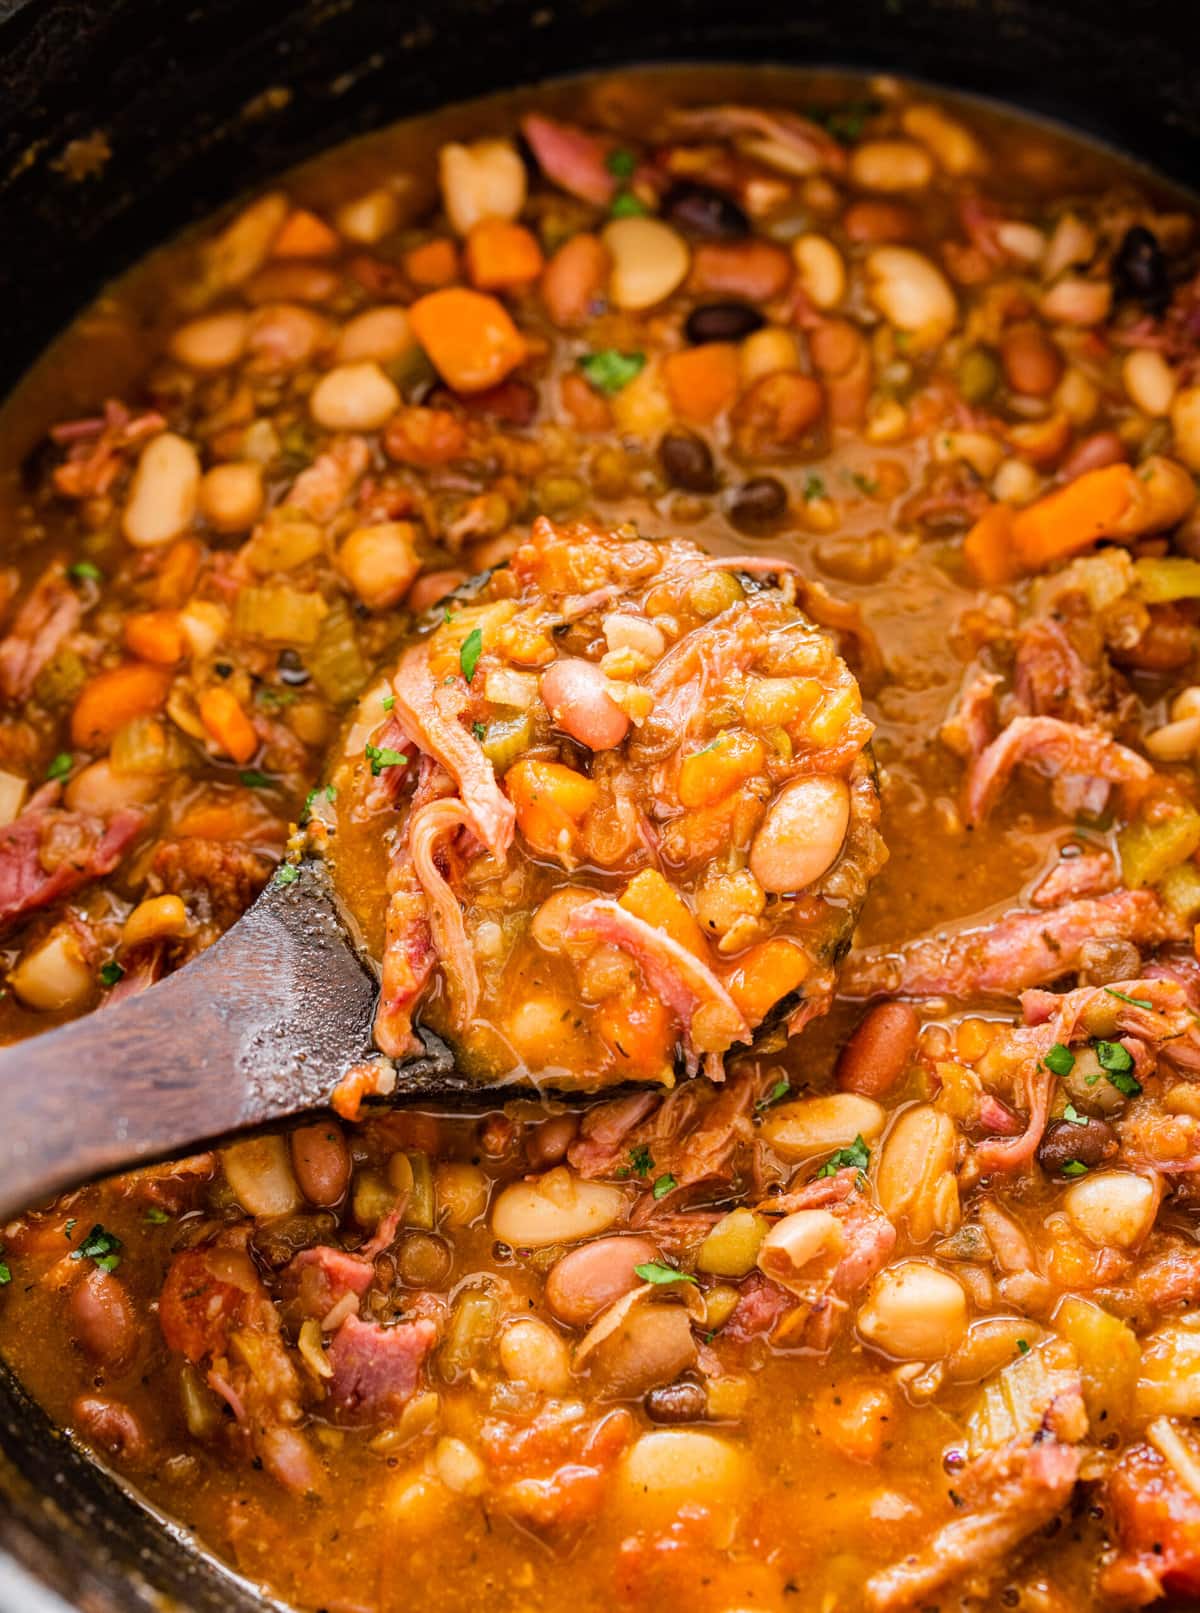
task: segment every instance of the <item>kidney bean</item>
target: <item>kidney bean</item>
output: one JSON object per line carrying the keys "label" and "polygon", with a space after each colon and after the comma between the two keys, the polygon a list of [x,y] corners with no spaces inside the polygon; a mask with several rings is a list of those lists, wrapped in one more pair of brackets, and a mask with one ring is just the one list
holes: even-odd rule
{"label": "kidney bean", "polygon": [[902,242],[911,239],[916,232],[916,218],[911,208],[902,203],[871,200],[856,202],[847,209],[842,220],[843,229],[850,240],[859,243]]}
{"label": "kidney bean", "polygon": [[768,476],[751,478],[732,493],[728,509],[728,517],[732,524],[743,530],[760,530],[780,519],[788,509],[787,490],[778,479]]}
{"label": "kidney bean", "polygon": [[344,1197],[350,1179],[352,1163],[349,1149],[341,1129],[334,1120],[298,1127],[290,1135],[289,1142],[293,1171],[301,1191],[308,1202],[324,1207],[335,1205]]}
{"label": "kidney bean", "polygon": [[1135,225],[1126,232],[1112,260],[1111,271],[1115,294],[1118,299],[1142,302],[1151,313],[1160,313],[1170,299],[1170,284],[1165,257],[1154,233],[1142,225]]}
{"label": "kidney bean", "polygon": [[575,1137],[578,1129],[577,1118],[569,1113],[552,1117],[533,1127],[525,1141],[526,1156],[531,1167],[535,1170],[543,1170],[559,1163],[565,1158],[568,1147]]}
{"label": "kidney bean", "polygon": [[603,298],[610,266],[610,256],[604,244],[594,235],[583,233],[571,237],[551,258],[542,276],[541,293],[552,321],[561,328],[566,329],[584,323]]}
{"label": "kidney bean", "polygon": [[556,725],[581,744],[595,751],[610,749],[620,744],[629,728],[629,717],[611,697],[605,676],[595,664],[578,658],[564,657],[554,662],[542,676],[540,684],[541,697]]}
{"label": "kidney bean", "polygon": [[1057,348],[1038,326],[1031,324],[1015,325],[1003,334],[1000,346],[1000,357],[1006,380],[1012,390],[1023,395],[1043,397],[1052,393],[1063,373],[1064,362]]}
{"label": "kidney bean", "polygon": [[94,1394],[77,1397],[72,1407],[72,1421],[81,1435],[108,1455],[130,1464],[137,1465],[146,1457],[148,1449],[147,1439],[137,1416],[128,1406],[109,1396]]}
{"label": "kidney bean", "polygon": [[702,305],[692,310],[685,323],[684,332],[688,341],[696,345],[718,341],[739,341],[761,328],[765,322],[763,314],[757,309],[741,302],[719,302]]}
{"label": "kidney bean", "polygon": [[659,1260],[659,1249],[649,1238],[617,1235],[598,1239],[582,1245],[560,1258],[550,1270],[545,1282],[545,1301],[555,1317],[569,1326],[584,1327],[610,1304],[636,1287],[640,1280],[633,1269],[636,1265]]}
{"label": "kidney bean", "polygon": [[763,376],[751,386],[736,405],[732,415],[735,441],[740,452],[752,459],[787,449],[802,441],[821,418],[825,397],[821,382],[800,373],[783,371]]}
{"label": "kidney bean", "polygon": [[1060,474],[1064,480],[1070,480],[1089,471],[1122,462],[1126,457],[1126,449],[1120,437],[1115,431],[1108,430],[1093,433],[1079,442],[1064,459],[1060,468]]}
{"label": "kidney bean", "polygon": [[664,434],[659,445],[659,458],[663,471],[674,486],[698,493],[712,492],[715,488],[717,480],[712,452],[704,439],[694,432],[678,429],[674,429]]}
{"label": "kidney bean", "polygon": [[682,1380],[652,1389],[644,1396],[643,1404],[648,1418],[658,1424],[676,1425],[704,1420],[707,1407],[707,1398],[703,1387],[696,1382]]}
{"label": "kidney bean", "polygon": [[740,239],[750,234],[750,225],[746,215],[732,198],[720,191],[692,180],[679,180],[668,190],[661,203],[661,215],[678,227],[692,234],[713,239]]}
{"label": "kidney bean", "polygon": [[99,1364],[115,1373],[130,1364],[137,1349],[139,1325],[132,1303],[120,1278],[94,1267],[72,1292],[69,1308],[73,1332],[88,1355]]}
{"label": "kidney bean", "polygon": [[708,243],[697,248],[693,260],[691,284],[697,291],[746,299],[751,302],[765,302],[781,294],[792,278],[793,262],[789,253],[781,246],[759,239],[733,243]]}
{"label": "kidney bean", "polygon": [[836,1078],[841,1090],[877,1099],[886,1095],[902,1077],[915,1051],[919,1029],[918,1016],[909,1003],[888,1001],[871,1008],[846,1043],[837,1061]]}
{"label": "kidney bean", "polygon": [[1047,1173],[1058,1174],[1070,1162],[1074,1161],[1093,1168],[1116,1154],[1120,1143],[1113,1128],[1108,1122],[1094,1117],[1087,1117],[1085,1125],[1063,1120],[1052,1122],[1045,1130],[1037,1150],[1038,1162]]}

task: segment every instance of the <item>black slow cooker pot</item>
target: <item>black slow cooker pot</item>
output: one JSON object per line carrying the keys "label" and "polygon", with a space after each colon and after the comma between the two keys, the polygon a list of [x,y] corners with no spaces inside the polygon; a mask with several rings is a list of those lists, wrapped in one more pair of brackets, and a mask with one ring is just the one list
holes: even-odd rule
{"label": "black slow cooker pot", "polygon": [[[52,336],[113,275],[182,225],[285,166],[351,135],[443,103],[550,76],[638,61],[720,59],[888,70],[1005,100],[1072,125],[1154,165],[1185,186],[1200,181],[1200,96],[1195,85],[1200,26],[1188,0],[835,0],[342,0],[0,0],[0,389],[6,390]],[[175,1607],[195,1613],[250,1613],[267,1605],[253,1590],[207,1560],[70,1447],[0,1366],[0,1613],[126,1613]],[[67,142],[104,133],[112,154],[96,177],[72,183],[55,163]]]}

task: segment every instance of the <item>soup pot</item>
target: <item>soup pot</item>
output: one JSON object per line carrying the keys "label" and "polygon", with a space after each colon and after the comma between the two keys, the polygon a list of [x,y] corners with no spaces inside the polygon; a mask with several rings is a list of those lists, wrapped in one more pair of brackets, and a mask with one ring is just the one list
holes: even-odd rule
{"label": "soup pot", "polygon": [[[1100,138],[1186,184],[1200,171],[1200,98],[1195,94],[1191,8],[1174,0],[1132,0],[1121,8],[1074,0],[845,0],[833,5],[794,0],[482,0],[254,0],[197,0],[167,7],[156,0],[0,0],[0,386],[7,389],[48,340],[112,276],[186,223],[305,156],[356,133],[445,103],[550,76],[641,61],[732,60],[848,67],[900,73],[1014,103]],[[127,1613],[166,1606],[206,1613],[249,1613],[266,1605],[254,1589],[194,1550],[181,1530],[158,1518],[71,1446],[0,1366],[0,1613]]]}

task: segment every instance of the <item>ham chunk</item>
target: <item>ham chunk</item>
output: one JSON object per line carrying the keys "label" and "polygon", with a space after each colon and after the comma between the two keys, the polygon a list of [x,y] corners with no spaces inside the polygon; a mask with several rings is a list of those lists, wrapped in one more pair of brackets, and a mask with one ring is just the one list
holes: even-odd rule
{"label": "ham chunk", "polygon": [[404,1406],[414,1395],[424,1363],[437,1340],[437,1327],[428,1318],[387,1327],[361,1321],[354,1315],[346,1317],[329,1345],[328,1354],[334,1373],[329,1382],[329,1405],[347,1422],[368,1422],[392,1415]]}

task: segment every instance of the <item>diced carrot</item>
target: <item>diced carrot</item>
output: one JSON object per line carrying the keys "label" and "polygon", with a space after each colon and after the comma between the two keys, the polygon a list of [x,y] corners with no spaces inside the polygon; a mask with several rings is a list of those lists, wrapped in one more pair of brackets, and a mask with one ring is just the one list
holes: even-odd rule
{"label": "diced carrot", "polygon": [[976,521],[964,540],[964,560],[973,579],[984,586],[996,586],[1012,580],[1020,574],[1021,568],[1013,546],[1012,528],[1015,511],[1009,504],[995,503]]}
{"label": "diced carrot", "polygon": [[250,789],[234,789],[222,786],[219,794],[208,789],[195,801],[184,809],[171,826],[174,835],[182,839],[201,839],[221,842],[242,841],[252,844],[279,844],[285,836],[285,827],[259,794]]}
{"label": "diced carrot", "polygon": [[155,581],[155,595],[157,604],[166,608],[181,607],[191,594],[198,577],[203,558],[203,550],[199,540],[186,537],[175,540],[165,551]]}
{"label": "diced carrot", "polygon": [[563,376],[560,382],[560,395],[563,407],[578,430],[587,433],[596,433],[612,430],[612,413],[606,399],[589,385],[582,375],[575,371],[570,371]]}
{"label": "diced carrot", "polygon": [[662,372],[676,414],[682,418],[701,424],[710,422],[729,408],[737,399],[739,388],[739,365],[738,350],[732,343],[711,342],[668,354],[663,361]]}
{"label": "diced carrot", "polygon": [[759,1023],[775,1004],[797,989],[811,972],[811,962],[803,950],[790,941],[782,938],[771,938],[752,947],[742,958],[728,981],[729,992],[748,1021],[753,1024]]}
{"label": "diced carrot", "polygon": [[200,695],[198,706],[200,718],[204,728],[218,751],[240,765],[248,762],[258,749],[259,739],[253,724],[230,689],[213,685]]}
{"label": "diced carrot", "polygon": [[125,620],[124,627],[125,642],[131,653],[145,661],[167,666],[174,666],[185,658],[188,648],[188,641],[177,610],[162,609],[130,614]]}
{"label": "diced carrot", "polygon": [[71,740],[80,749],[95,751],[106,749],[117,730],[136,717],[154,714],[163,707],[174,676],[169,669],[141,661],[135,661],[98,673],[83,688],[74,706],[71,719]]}
{"label": "diced carrot", "polygon": [[670,1081],[675,1028],[671,1014],[659,998],[648,992],[620,994],[602,1001],[595,1011],[593,1024],[597,1033],[614,1055],[617,1062],[631,1077]]}
{"label": "diced carrot", "polygon": [[1034,571],[1088,548],[1100,539],[1114,535],[1134,500],[1136,471],[1122,463],[1088,472],[1016,513],[1012,522],[1012,539],[1022,570]]}
{"label": "diced carrot", "polygon": [[839,1383],[822,1391],[813,1403],[812,1414],[814,1425],[823,1442],[831,1446],[841,1455],[858,1462],[869,1463],[878,1460],[891,1425],[894,1433],[896,1408],[892,1393],[886,1383],[862,1382],[858,1383]]}
{"label": "diced carrot", "polygon": [[518,825],[533,850],[557,857],[569,851],[574,841],[577,827],[598,797],[599,787],[591,780],[561,764],[526,758],[515,763],[504,776],[504,787],[516,810]]}
{"label": "diced carrot", "polygon": [[410,250],[404,257],[404,267],[409,277],[415,285],[424,288],[438,288],[450,285],[458,276],[459,266],[457,249],[451,240],[442,238],[430,241]]}
{"label": "diced carrot", "polygon": [[493,296],[465,288],[450,288],[430,293],[413,304],[409,310],[410,323],[415,336],[437,370],[452,389],[464,393],[477,393],[499,384],[526,356],[526,342],[501,303]]}
{"label": "diced carrot", "polygon": [[708,948],[701,928],[685,901],[657,870],[646,869],[636,875],[619,899],[620,905],[633,915],[667,934],[671,939],[700,958],[708,960]]}
{"label": "diced carrot", "polygon": [[544,258],[536,237],[522,225],[501,218],[486,218],[471,227],[466,246],[467,274],[473,285],[482,290],[502,290],[531,284],[542,273]]}
{"label": "diced carrot", "polygon": [[740,729],[725,731],[703,748],[685,757],[680,767],[679,798],[685,807],[701,807],[725,798],[747,780],[764,770],[765,747],[759,739]]}
{"label": "diced carrot", "polygon": [[331,256],[341,248],[340,238],[334,230],[314,213],[306,209],[297,208],[290,213],[272,246],[271,255],[277,258],[315,258]]}

